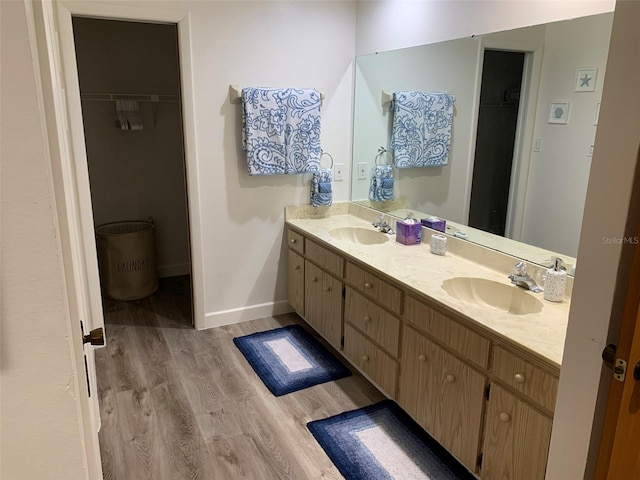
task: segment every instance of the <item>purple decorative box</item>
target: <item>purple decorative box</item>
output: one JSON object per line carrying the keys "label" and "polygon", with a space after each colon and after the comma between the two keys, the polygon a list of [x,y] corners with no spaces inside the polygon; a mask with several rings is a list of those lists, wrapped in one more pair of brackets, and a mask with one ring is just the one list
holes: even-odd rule
{"label": "purple decorative box", "polygon": [[446,232],[446,220],[436,217],[429,217],[421,219],[421,224],[426,227],[442,232]]}
{"label": "purple decorative box", "polygon": [[396,224],[396,241],[401,243],[405,245],[409,245],[420,244],[421,242],[422,225],[418,222],[414,223],[410,223],[400,220],[398,220]]}

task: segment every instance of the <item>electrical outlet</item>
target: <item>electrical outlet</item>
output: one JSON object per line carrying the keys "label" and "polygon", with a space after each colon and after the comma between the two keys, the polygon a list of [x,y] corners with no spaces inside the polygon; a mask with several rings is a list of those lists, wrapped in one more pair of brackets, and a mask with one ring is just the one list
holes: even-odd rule
{"label": "electrical outlet", "polygon": [[533,150],[535,152],[541,152],[542,150],[542,138],[536,138],[534,139]]}
{"label": "electrical outlet", "polygon": [[336,163],[335,165],[334,178],[335,181],[343,181],[344,179],[344,164],[342,163]]}
{"label": "electrical outlet", "polygon": [[365,162],[361,162],[359,163],[358,164],[358,180],[362,180],[367,178],[367,163]]}

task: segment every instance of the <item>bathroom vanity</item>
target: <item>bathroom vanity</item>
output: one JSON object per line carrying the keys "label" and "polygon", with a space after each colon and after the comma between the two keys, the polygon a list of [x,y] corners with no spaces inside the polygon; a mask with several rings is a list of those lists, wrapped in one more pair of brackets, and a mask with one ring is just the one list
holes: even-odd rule
{"label": "bathroom vanity", "polygon": [[[544,301],[541,294],[535,294],[511,285],[502,266],[512,265],[517,259],[451,238],[446,256],[429,254],[429,229],[423,233],[423,244],[408,246],[397,243],[394,237],[375,231],[370,222],[379,213],[354,204],[338,204],[323,211],[294,207],[287,208],[286,228],[289,262],[289,298],[291,306],[343,356],[369,378],[475,474],[484,479],[513,479],[532,480],[544,478],[569,307],[568,299],[559,304]],[[484,265],[500,266],[497,271]]]}

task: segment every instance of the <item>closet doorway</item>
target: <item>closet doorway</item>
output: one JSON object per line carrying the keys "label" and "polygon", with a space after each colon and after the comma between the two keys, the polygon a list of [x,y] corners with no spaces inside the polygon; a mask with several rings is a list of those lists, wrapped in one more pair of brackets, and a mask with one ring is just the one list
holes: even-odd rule
{"label": "closet doorway", "polygon": [[475,228],[501,236],[507,233],[508,210],[512,184],[512,175],[521,96],[526,53],[521,52],[493,50],[485,49],[484,54],[474,164],[468,225]]}
{"label": "closet doorway", "polygon": [[[191,308],[182,315],[190,326],[194,325],[192,284],[191,280],[189,216],[181,96],[180,66],[177,25],[72,16],[72,20],[78,75],[94,225],[98,226],[115,222],[132,221],[152,221],[155,227],[156,268],[163,298],[172,292],[183,298],[188,295]],[[112,302],[104,300],[104,309],[115,308]]]}

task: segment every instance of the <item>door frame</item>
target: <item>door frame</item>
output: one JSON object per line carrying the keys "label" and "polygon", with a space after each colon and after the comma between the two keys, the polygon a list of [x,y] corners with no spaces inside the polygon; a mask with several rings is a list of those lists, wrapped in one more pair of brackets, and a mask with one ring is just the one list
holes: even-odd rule
{"label": "door frame", "polygon": [[84,132],[72,20],[72,16],[88,16],[96,18],[177,24],[180,71],[184,147],[188,210],[191,275],[194,324],[195,329],[205,329],[204,288],[204,258],[202,245],[201,216],[196,148],[191,43],[191,27],[190,14],[186,8],[164,9],[153,6],[141,7],[98,2],[56,2],[59,48],[62,66],[62,75],[66,85],[66,108],[68,117],[72,156],[66,160],[78,187],[79,218],[83,220],[79,226],[86,253],[85,262],[95,266],[88,279],[88,289],[91,293],[91,309],[97,314],[102,308],[96,258],[94,230]]}
{"label": "door frame", "polygon": [[541,73],[544,44],[542,43],[481,38],[478,46],[477,69],[474,98],[475,107],[472,120],[473,130],[471,141],[474,148],[470,148],[467,175],[467,183],[465,193],[464,218],[469,219],[471,192],[475,159],[475,147],[479,115],[480,97],[482,84],[483,64],[485,50],[495,50],[511,52],[520,52],[525,54],[521,91],[514,148],[506,222],[505,236],[515,240],[521,240],[527,188],[531,156],[531,149],[533,138]]}

